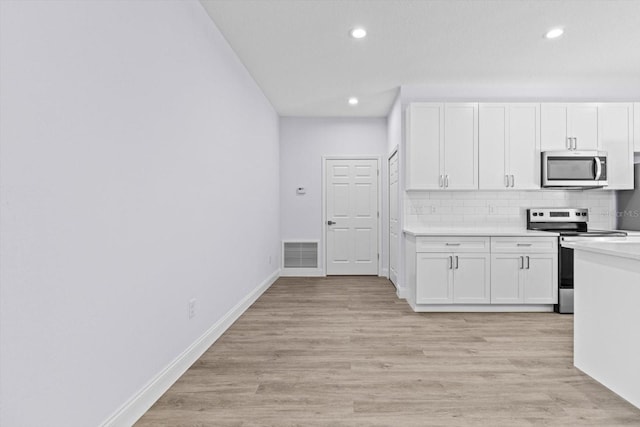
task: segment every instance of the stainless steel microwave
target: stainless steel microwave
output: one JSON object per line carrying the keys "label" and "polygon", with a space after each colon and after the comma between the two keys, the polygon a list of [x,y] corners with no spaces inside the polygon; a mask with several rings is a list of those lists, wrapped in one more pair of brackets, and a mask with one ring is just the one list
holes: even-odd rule
{"label": "stainless steel microwave", "polygon": [[602,187],[608,185],[607,178],[607,152],[599,151],[578,151],[568,150],[566,151],[546,151],[542,153],[542,172],[541,176],[542,180],[542,187],[551,188],[589,188]]}

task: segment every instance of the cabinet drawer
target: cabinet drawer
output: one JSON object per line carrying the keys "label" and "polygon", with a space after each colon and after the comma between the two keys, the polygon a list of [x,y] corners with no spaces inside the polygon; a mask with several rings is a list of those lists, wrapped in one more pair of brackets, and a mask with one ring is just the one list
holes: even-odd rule
{"label": "cabinet drawer", "polygon": [[416,252],[455,252],[459,253],[466,252],[490,252],[490,237],[465,237],[455,236],[449,237],[445,236],[443,237],[420,237],[416,239]]}
{"label": "cabinet drawer", "polygon": [[495,253],[557,253],[557,246],[558,242],[556,237],[491,237],[491,251]]}

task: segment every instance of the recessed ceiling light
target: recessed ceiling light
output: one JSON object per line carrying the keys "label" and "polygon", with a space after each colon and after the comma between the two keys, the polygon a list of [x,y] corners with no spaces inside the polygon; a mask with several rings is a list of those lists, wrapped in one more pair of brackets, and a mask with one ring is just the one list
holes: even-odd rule
{"label": "recessed ceiling light", "polygon": [[355,27],[357,28],[353,28],[350,33],[352,37],[356,39],[360,39],[364,38],[367,34],[366,30],[364,28],[360,27]]}
{"label": "recessed ceiling light", "polygon": [[556,28],[549,30],[545,35],[545,37],[548,39],[554,39],[559,37],[564,33],[564,29],[562,28]]}
{"label": "recessed ceiling light", "polygon": [[348,99],[348,103],[353,106],[357,105],[359,102],[358,98],[354,97],[352,97]]}

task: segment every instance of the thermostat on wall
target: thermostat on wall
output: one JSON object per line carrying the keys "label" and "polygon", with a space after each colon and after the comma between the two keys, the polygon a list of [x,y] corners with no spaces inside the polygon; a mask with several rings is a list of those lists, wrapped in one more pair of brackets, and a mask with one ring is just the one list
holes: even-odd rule
{"label": "thermostat on wall", "polygon": [[303,187],[298,187],[296,190],[296,194],[301,195],[307,194],[306,193],[306,189]]}

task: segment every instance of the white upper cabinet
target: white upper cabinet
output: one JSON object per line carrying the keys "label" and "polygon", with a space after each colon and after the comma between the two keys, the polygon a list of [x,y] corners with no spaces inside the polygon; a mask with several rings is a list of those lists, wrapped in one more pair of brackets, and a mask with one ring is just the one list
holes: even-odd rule
{"label": "white upper cabinet", "polygon": [[419,103],[409,105],[407,109],[406,122],[406,166],[407,171],[406,184],[406,189],[418,189],[429,190],[441,188],[441,159],[444,155],[443,151],[444,137],[444,109],[443,104]]}
{"label": "white upper cabinet", "polygon": [[478,189],[478,103],[456,103],[454,104],[445,104],[445,124],[443,180],[445,189]]}
{"label": "white upper cabinet", "polygon": [[598,104],[592,103],[542,103],[541,108],[541,151],[558,150],[596,150],[598,146]]}
{"label": "white upper cabinet", "polygon": [[598,124],[599,134],[598,149],[607,152],[608,165],[607,170],[608,185],[605,189],[617,190],[634,188],[633,158],[633,115],[634,109],[632,103],[604,103],[599,106],[598,115]]}
{"label": "white upper cabinet", "polygon": [[412,103],[407,107],[406,138],[407,190],[465,190],[478,188],[478,103]]}
{"label": "white upper cabinet", "polygon": [[479,188],[485,190],[508,189],[540,189],[540,140],[539,136],[540,110],[539,104],[530,104],[524,103],[506,104],[491,103],[479,105]]}

